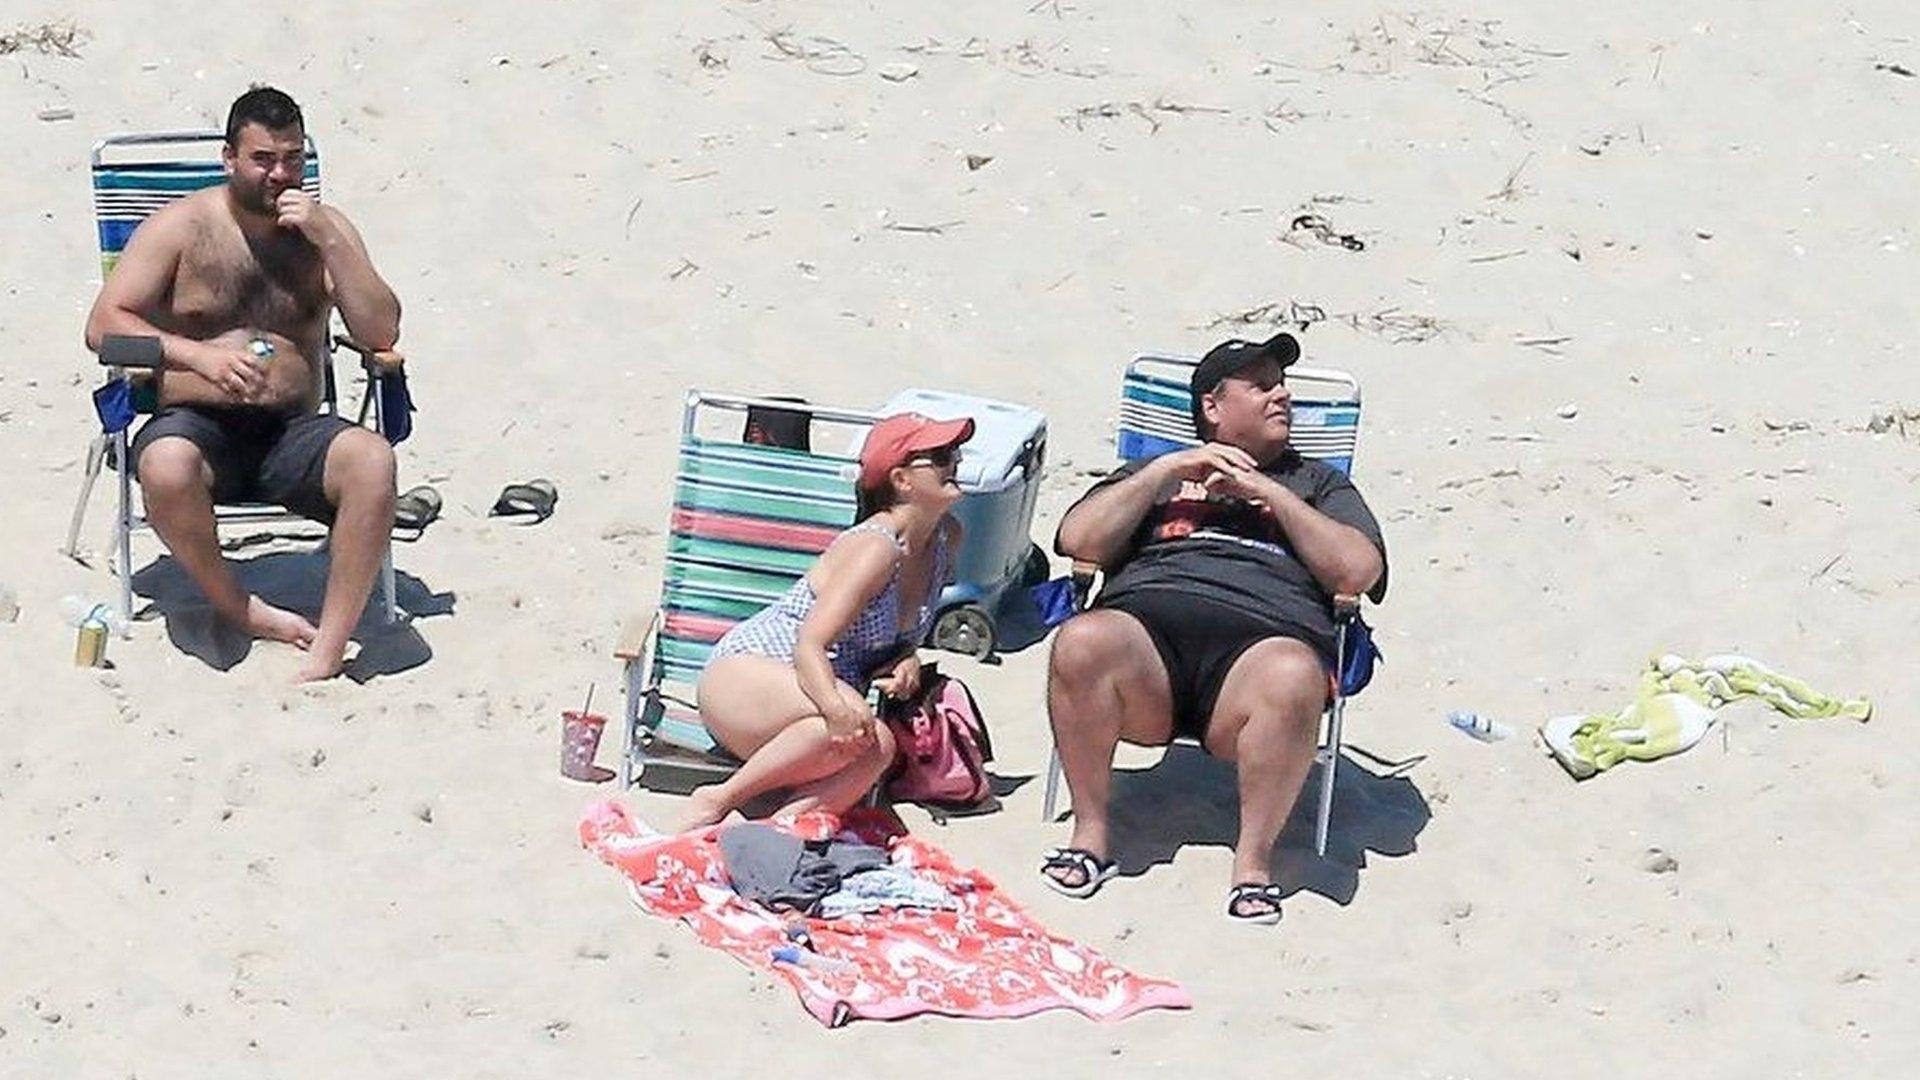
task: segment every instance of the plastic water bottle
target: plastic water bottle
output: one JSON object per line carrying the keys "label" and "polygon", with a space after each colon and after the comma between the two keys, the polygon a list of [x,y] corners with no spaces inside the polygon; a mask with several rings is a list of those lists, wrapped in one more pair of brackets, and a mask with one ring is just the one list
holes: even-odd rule
{"label": "plastic water bottle", "polygon": [[1478,741],[1490,743],[1508,738],[1514,733],[1508,726],[1470,710],[1455,710],[1448,713],[1447,718],[1450,725]]}
{"label": "plastic water bottle", "polygon": [[770,952],[770,957],[774,963],[783,963],[825,971],[840,972],[857,970],[855,965],[842,960],[822,956],[810,950],[794,945],[787,945],[774,948]]}

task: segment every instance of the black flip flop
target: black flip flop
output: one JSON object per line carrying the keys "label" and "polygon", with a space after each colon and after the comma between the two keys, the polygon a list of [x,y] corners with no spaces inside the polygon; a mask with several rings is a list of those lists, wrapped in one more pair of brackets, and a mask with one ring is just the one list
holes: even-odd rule
{"label": "black flip flop", "polygon": [[552,516],[558,497],[557,489],[550,480],[536,479],[523,483],[511,484],[504,488],[488,516],[505,517],[531,516],[535,524]]}
{"label": "black flip flop", "polygon": [[[1233,886],[1228,895],[1226,914],[1231,921],[1254,925],[1270,925],[1278,923],[1281,918],[1281,906],[1284,890],[1278,883],[1241,883]],[[1254,908],[1247,912],[1246,907]]]}
{"label": "black flip flop", "polygon": [[436,489],[427,485],[419,485],[400,495],[395,502],[395,528],[420,533],[439,516],[443,505],[442,497]]}
{"label": "black flip flop", "polygon": [[[1040,875],[1044,883],[1055,891],[1075,899],[1087,899],[1097,893],[1104,883],[1118,874],[1118,866],[1113,860],[1100,858],[1088,850],[1076,848],[1052,848],[1043,857]],[[1082,879],[1078,884],[1064,883],[1050,871],[1058,869],[1078,871]]]}

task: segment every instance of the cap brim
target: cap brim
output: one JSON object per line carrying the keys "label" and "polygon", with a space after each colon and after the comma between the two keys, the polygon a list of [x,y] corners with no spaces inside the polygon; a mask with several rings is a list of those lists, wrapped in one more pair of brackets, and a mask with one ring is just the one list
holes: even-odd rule
{"label": "cap brim", "polygon": [[959,445],[970,439],[975,431],[975,422],[970,418],[960,418],[951,420],[930,422],[913,435],[906,443],[905,448],[908,453],[920,453]]}

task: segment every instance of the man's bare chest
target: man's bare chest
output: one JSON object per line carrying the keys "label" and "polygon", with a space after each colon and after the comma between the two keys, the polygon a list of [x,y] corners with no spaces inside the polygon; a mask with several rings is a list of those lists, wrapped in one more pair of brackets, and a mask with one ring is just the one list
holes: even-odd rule
{"label": "man's bare chest", "polygon": [[300,341],[310,337],[326,309],[324,275],[318,252],[295,234],[251,244],[239,231],[210,225],[200,228],[183,251],[174,283],[171,307],[176,318],[212,333],[239,326],[272,330]]}

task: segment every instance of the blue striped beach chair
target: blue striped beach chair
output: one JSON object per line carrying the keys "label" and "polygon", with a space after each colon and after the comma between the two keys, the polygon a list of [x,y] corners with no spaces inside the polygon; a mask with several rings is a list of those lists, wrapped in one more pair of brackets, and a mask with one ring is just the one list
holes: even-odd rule
{"label": "blue striped beach chair", "polygon": [[[1124,378],[1116,444],[1122,461],[1142,460],[1198,445],[1191,412],[1190,382],[1198,357],[1142,355],[1128,365]],[[1297,366],[1288,368],[1285,379],[1293,394],[1291,444],[1303,457],[1320,460],[1349,475],[1356,449],[1361,412],[1361,387],[1352,375],[1336,370]],[[1315,830],[1315,852],[1324,857],[1336,770],[1342,743],[1342,720],[1347,690],[1336,677],[1324,721],[1325,737],[1315,756],[1321,770]],[[1342,597],[1336,600],[1335,611],[1338,624],[1336,671],[1344,671],[1358,612],[1358,598]],[[1057,749],[1051,755],[1044,799],[1044,821],[1055,820],[1061,771]],[[1084,598],[1099,567],[1075,564],[1080,595]]]}
{"label": "blue striped beach chair", "polygon": [[[215,129],[110,135],[94,145],[90,159],[102,277],[110,276],[133,232],[150,214],[184,196],[226,182],[220,155],[225,133]],[[119,612],[126,626],[132,619],[131,534],[150,526],[136,504],[136,487],[128,462],[131,428],[123,422],[117,430],[104,431],[91,445],[81,492],[73,513],[64,552],[79,559],[79,537],[88,500],[103,463],[110,463],[120,474],[111,558],[119,587]],[[398,354],[380,353],[357,344],[343,334],[334,334],[332,345],[358,353],[367,378],[357,420],[387,435],[390,425],[380,392],[382,380],[389,378]],[[252,503],[216,506],[217,526],[302,524],[305,520],[273,505]],[[109,366],[109,383],[124,382],[135,413],[150,413],[156,407],[156,386],[151,371],[110,365],[114,357],[103,347],[101,361]],[[397,618],[394,572],[390,552],[378,577],[387,621]],[[318,199],[320,192],[320,159],[309,135],[302,189]],[[323,408],[338,412],[334,373],[330,362],[324,367]]]}
{"label": "blue striped beach chair", "polygon": [[[638,779],[651,786],[680,787],[688,780],[722,777],[740,764],[717,745],[699,719],[694,689],[716,642],[735,624],[768,606],[799,579],[838,533],[855,521],[857,461],[853,457],[745,443],[741,439],[702,435],[703,413],[744,414],[750,409],[793,410],[793,403],[698,392],[687,395],[659,606],[629,621],[615,652],[626,673],[619,777],[623,790]],[[877,419],[870,413],[806,405],[813,421],[863,431]]]}

